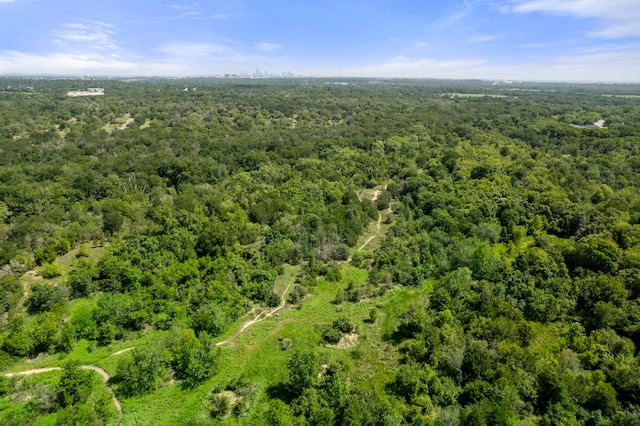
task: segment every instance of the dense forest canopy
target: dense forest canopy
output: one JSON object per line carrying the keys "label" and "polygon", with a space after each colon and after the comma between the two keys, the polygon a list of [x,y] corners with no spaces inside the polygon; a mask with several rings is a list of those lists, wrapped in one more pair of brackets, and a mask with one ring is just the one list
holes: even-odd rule
{"label": "dense forest canopy", "polygon": [[[0,78],[0,423],[9,424],[217,424],[481,425],[488,424],[639,425],[640,419],[640,85],[601,85],[428,80],[312,79],[187,79],[87,80]],[[69,97],[67,91],[104,87],[104,96]]]}

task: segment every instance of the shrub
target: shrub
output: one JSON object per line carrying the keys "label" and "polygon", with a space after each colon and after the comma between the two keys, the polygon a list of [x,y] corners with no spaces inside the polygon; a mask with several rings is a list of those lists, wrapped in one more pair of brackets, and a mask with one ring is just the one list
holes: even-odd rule
{"label": "shrub", "polygon": [[210,413],[213,418],[220,418],[225,417],[228,415],[230,408],[230,401],[226,396],[218,394],[214,394],[209,397],[210,410],[209,408]]}
{"label": "shrub", "polygon": [[322,336],[325,341],[330,344],[337,344],[340,340],[343,335],[343,333],[339,330],[335,328],[331,327],[323,332]]}
{"label": "shrub", "polygon": [[49,263],[45,265],[41,268],[39,272],[42,277],[48,279],[54,278],[62,275],[62,269],[59,265]]}
{"label": "shrub", "polygon": [[281,349],[285,351],[290,349],[293,348],[293,343],[291,339],[285,338],[281,340]]}
{"label": "shrub", "polygon": [[64,302],[64,291],[59,287],[46,284],[40,284],[32,286],[31,293],[26,302],[27,309],[30,314],[34,314],[51,310],[56,305],[62,305]]}
{"label": "shrub", "polygon": [[354,329],[354,327],[349,318],[344,317],[340,317],[334,321],[332,326],[336,329],[343,333],[351,333]]}

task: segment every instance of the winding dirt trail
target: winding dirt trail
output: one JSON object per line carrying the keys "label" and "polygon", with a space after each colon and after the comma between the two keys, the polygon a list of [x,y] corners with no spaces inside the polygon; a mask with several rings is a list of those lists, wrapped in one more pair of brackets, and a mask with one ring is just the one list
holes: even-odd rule
{"label": "winding dirt trail", "polygon": [[[86,370],[94,371],[100,375],[104,384],[107,388],[107,390],[112,397],[113,402],[118,412],[118,419],[117,424],[120,424],[123,414],[122,408],[121,404],[115,395],[108,382],[110,378],[109,374],[103,369],[94,365],[81,365],[80,368]],[[4,376],[7,377],[26,376],[53,371],[61,371],[64,369],[60,367],[47,367],[45,368],[38,368],[12,373],[5,373]],[[113,353],[109,356],[116,356],[134,349],[133,346]]]}
{"label": "winding dirt trail", "polygon": [[365,241],[365,243],[361,245],[358,249],[358,251],[360,251],[364,249],[373,239],[379,235],[382,217],[379,211],[378,213],[378,217],[376,233]]}
{"label": "winding dirt trail", "polygon": [[[356,251],[360,251],[364,249],[371,241],[380,235],[380,232],[382,216],[380,212],[378,212],[378,219],[375,234],[368,238]],[[382,190],[377,189],[372,192],[370,199],[368,196],[371,201],[376,201],[382,193]],[[344,263],[350,263],[352,259],[352,256],[349,256]],[[389,206],[390,207],[386,210],[387,214],[392,212],[391,206],[391,202]],[[360,193],[357,198],[362,201],[362,196]],[[387,190],[387,185],[384,185],[383,190]]]}
{"label": "winding dirt trail", "polygon": [[[94,365],[80,365],[81,369],[94,371],[100,375],[109,393],[112,397],[113,402],[118,412],[118,420],[117,424],[120,424],[123,414],[121,404],[116,397],[108,383],[110,377],[108,373],[101,368]],[[32,369],[14,373],[6,373],[5,377],[26,376],[53,371],[62,371],[62,367],[48,367],[44,368]]]}
{"label": "winding dirt trail", "polygon": [[266,319],[270,317],[278,311],[282,309],[286,304],[286,295],[291,285],[291,282],[289,282],[282,295],[280,304],[276,307],[271,310],[267,311],[262,311],[251,320],[245,322],[237,332],[227,339],[216,343],[216,346],[220,346],[229,343],[234,340],[248,328],[253,325]]}
{"label": "winding dirt trail", "polygon": [[108,383],[110,378],[109,374],[101,368],[94,365],[84,365],[80,366],[81,369],[90,370],[98,373],[102,378],[104,383],[107,388],[108,392],[111,394],[113,402],[118,412],[118,416],[119,416],[117,424],[120,424],[123,414],[121,403],[119,401],[116,397]]}

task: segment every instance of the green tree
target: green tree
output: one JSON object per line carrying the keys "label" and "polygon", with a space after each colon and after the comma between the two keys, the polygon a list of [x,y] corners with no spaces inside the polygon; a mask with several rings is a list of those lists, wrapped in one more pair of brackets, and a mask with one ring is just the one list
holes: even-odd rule
{"label": "green tree", "polygon": [[212,339],[206,332],[202,332],[196,338],[194,331],[190,329],[185,329],[182,333],[173,349],[173,357],[172,364],[178,377],[184,380],[184,387],[191,388],[210,377],[212,375],[217,357],[218,349]]}
{"label": "green tree", "polygon": [[294,419],[293,413],[290,407],[282,401],[278,399],[274,399],[269,401],[269,407],[266,413],[264,420],[267,425],[274,426],[294,426],[296,423]]}
{"label": "green tree", "polygon": [[92,372],[90,371],[81,369],[78,360],[69,361],[64,365],[63,372],[58,385],[58,399],[60,404],[64,407],[85,403],[88,399],[92,391]]}
{"label": "green tree", "polygon": [[50,311],[54,306],[63,304],[65,300],[64,290],[58,286],[47,284],[37,284],[32,287],[29,296],[26,301],[26,306],[29,313],[34,314],[41,312]]}
{"label": "green tree", "polygon": [[318,380],[317,376],[320,369],[320,363],[315,353],[308,351],[295,351],[292,355],[287,364],[289,373],[289,388],[294,395],[301,395],[304,389],[315,386]]}
{"label": "green tree", "polygon": [[160,383],[166,379],[168,371],[169,357],[167,351],[157,346],[147,346],[143,348],[137,348],[132,351],[132,356],[124,358],[118,363],[117,372],[114,377],[115,381],[118,385],[117,390],[126,396],[131,396],[143,394],[153,391]]}
{"label": "green tree", "polygon": [[567,255],[567,265],[573,268],[582,267],[586,269],[608,273],[613,272],[617,269],[621,253],[615,242],[596,236],[590,236],[584,238],[577,242],[574,250]]}

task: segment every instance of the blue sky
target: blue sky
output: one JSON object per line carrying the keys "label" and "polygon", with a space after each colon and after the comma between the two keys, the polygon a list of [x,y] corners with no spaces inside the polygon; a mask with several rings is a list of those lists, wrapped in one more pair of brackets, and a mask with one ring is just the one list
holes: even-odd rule
{"label": "blue sky", "polygon": [[496,79],[570,81],[640,81],[640,0],[478,0],[456,1],[424,0],[297,0],[192,1],[174,0],[97,0],[0,0],[0,74],[129,75],[156,75],[183,76],[265,71],[276,73],[287,71],[310,76],[339,76]]}

